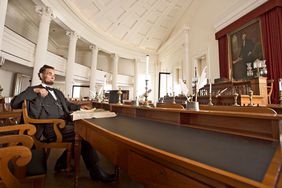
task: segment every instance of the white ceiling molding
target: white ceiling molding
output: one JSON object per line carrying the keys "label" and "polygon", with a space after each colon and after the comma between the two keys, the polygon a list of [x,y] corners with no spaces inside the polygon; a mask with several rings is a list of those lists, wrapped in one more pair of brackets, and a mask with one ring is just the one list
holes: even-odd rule
{"label": "white ceiling molding", "polygon": [[226,9],[223,14],[220,15],[218,20],[214,25],[216,32],[219,31],[232,23],[240,18],[253,10],[264,3],[268,1],[266,0],[241,0],[234,3],[235,4],[229,7],[231,8]]}
{"label": "white ceiling molding", "polygon": [[43,3],[47,6],[51,8],[59,20],[65,24],[66,26],[75,31],[81,36],[89,42],[97,46],[101,49],[104,49],[109,52],[117,54],[122,57],[129,58],[127,59],[132,59],[137,57],[144,58],[146,54],[150,54],[152,56],[157,56],[156,52],[146,50],[142,50],[135,48],[131,46],[125,46],[121,44],[116,41],[109,40],[109,39],[103,36],[98,33],[83,21],[74,14],[72,10],[70,10],[67,6],[63,1],[64,0],[42,0]]}

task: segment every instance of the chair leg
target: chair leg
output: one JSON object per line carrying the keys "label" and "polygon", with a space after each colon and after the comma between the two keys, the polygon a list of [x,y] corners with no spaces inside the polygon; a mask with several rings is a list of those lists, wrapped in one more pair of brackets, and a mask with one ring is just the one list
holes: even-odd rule
{"label": "chair leg", "polygon": [[71,147],[67,148],[67,169],[66,167],[67,176],[70,176],[71,168]]}
{"label": "chair leg", "polygon": [[46,157],[46,159],[47,161],[50,155],[51,149],[50,148],[46,148],[45,151]]}
{"label": "chair leg", "polygon": [[43,177],[34,179],[32,185],[33,183],[33,188],[44,188],[45,186],[45,176]]}

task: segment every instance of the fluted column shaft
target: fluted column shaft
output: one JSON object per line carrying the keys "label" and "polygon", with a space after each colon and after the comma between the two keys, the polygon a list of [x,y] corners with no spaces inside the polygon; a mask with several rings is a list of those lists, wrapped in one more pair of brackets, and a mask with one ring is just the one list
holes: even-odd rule
{"label": "fluted column shaft", "polygon": [[92,50],[91,53],[91,69],[90,73],[91,71],[90,78],[90,91],[89,96],[94,96],[94,95],[96,91],[95,87],[96,85],[96,75],[97,63],[98,53],[99,49],[94,45],[91,45],[90,48]]}
{"label": "fluted column shaft", "polygon": [[118,62],[119,58],[117,54],[115,54],[113,58],[112,73],[112,88],[113,90],[117,90],[118,88],[117,82],[118,68]]}
{"label": "fluted column shaft", "polygon": [[46,7],[36,6],[36,12],[40,14],[41,16],[40,24],[39,27],[38,38],[35,52],[35,56],[33,72],[32,81],[32,85],[37,85],[41,83],[41,82],[38,76],[39,69],[45,64],[46,64],[46,60],[48,44],[49,29],[51,20],[54,16],[52,10],[48,7]]}
{"label": "fluted column shaft", "polygon": [[184,42],[183,47],[184,55],[182,67],[182,78],[185,82],[186,80],[186,84],[188,87],[191,93],[190,88],[192,88],[192,84],[191,83],[192,79],[189,77],[191,77],[189,73],[189,35],[188,31],[189,33],[189,28],[185,27],[184,30]]}
{"label": "fluted column shaft", "polygon": [[72,89],[74,78],[75,57],[76,53],[76,46],[77,40],[79,37],[75,32],[69,31],[66,33],[69,37],[69,41],[68,56],[66,67],[65,85],[66,88],[65,93],[68,98],[72,97]]}
{"label": "fluted column shaft", "polygon": [[134,100],[137,96],[138,98],[138,78],[139,74],[138,69],[138,64],[140,63],[140,59],[135,59],[134,66],[134,90],[133,92]]}
{"label": "fluted column shaft", "polygon": [[4,29],[6,14],[7,10],[8,0],[1,0],[0,3],[0,58],[1,56],[2,44]]}

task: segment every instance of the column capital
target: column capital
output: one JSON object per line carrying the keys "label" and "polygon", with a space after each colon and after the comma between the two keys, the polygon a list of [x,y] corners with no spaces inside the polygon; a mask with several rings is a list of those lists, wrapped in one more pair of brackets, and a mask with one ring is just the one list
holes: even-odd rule
{"label": "column capital", "polygon": [[74,31],[68,31],[67,30],[66,35],[70,37],[69,38],[79,39],[81,37]]}
{"label": "column capital", "polygon": [[186,25],[184,25],[183,30],[186,34],[187,33],[190,31],[190,28]]}
{"label": "column capital", "polygon": [[99,47],[98,49],[97,45],[92,44],[90,45],[89,46],[90,51],[91,50],[95,50],[99,51]]}
{"label": "column capital", "polygon": [[119,59],[119,55],[115,53],[112,53],[111,56],[112,59],[113,57],[113,60]]}
{"label": "column capital", "polygon": [[55,17],[55,16],[51,8],[50,7],[38,6],[39,5],[35,6],[35,11],[41,15],[42,16],[49,17],[47,18],[54,19]]}

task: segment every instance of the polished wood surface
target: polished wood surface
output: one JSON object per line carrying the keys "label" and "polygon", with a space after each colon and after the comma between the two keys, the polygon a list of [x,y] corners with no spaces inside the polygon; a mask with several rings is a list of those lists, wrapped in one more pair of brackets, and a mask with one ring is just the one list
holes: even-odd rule
{"label": "polished wood surface", "polygon": [[[275,187],[278,178],[281,165],[281,156],[280,145],[278,144],[275,154],[274,154],[262,181],[257,181],[216,168],[169,152],[164,151],[121,135],[106,129],[87,120],[80,120],[75,123],[76,138],[76,142],[75,146],[76,150],[76,165],[78,164],[80,145],[80,141],[82,138],[86,140],[106,157],[114,164],[125,170],[131,177],[142,183],[147,187],[231,187]],[[123,115],[141,117],[147,119],[154,118],[159,121],[159,116],[162,112],[165,117],[168,113],[177,114],[188,117],[180,117],[186,119],[196,119],[198,122],[202,117],[191,116],[191,114],[207,114],[211,115],[211,112],[178,113],[184,110],[153,109],[137,108],[113,105],[112,110],[119,110],[118,114],[124,111],[120,108],[124,108],[132,112]],[[223,112],[217,112],[217,117],[234,117],[239,118],[243,113],[223,115]],[[266,119],[279,119],[276,115],[264,114]],[[76,166],[76,183],[78,183],[78,166]],[[174,122],[173,124],[181,124],[181,121],[177,123],[177,121],[165,120],[167,122]],[[251,118],[255,118],[255,114],[245,113]],[[257,122],[264,118],[262,114],[260,118],[256,118]],[[243,120],[235,122],[242,125]],[[153,111],[157,112],[156,117]]]}
{"label": "polished wood surface", "polygon": [[[266,106],[268,103],[268,97],[269,95],[267,85],[267,77],[257,77],[259,78],[254,78],[250,80],[242,81],[226,81],[212,84],[212,101],[214,105],[228,105],[226,106],[234,105],[235,100],[234,99],[234,93],[238,93],[237,103],[242,106],[248,106],[250,102],[249,95],[250,90],[254,91],[253,92],[253,102],[252,100],[253,105]],[[209,104],[209,97],[208,93],[211,85],[207,84],[204,87],[200,88],[197,100],[201,104]],[[175,97],[176,103],[184,104],[187,98],[183,96],[181,97]],[[172,97],[164,97],[164,103],[172,103]],[[220,94],[222,90],[226,90],[224,92]]]}
{"label": "polished wood surface", "polygon": [[87,107],[92,108],[93,107],[92,102],[91,100],[71,100],[70,102],[74,104],[76,104],[82,106],[89,106]]}
{"label": "polished wood surface", "polygon": [[[32,185],[33,188],[39,188],[44,187],[45,174],[41,175],[31,176],[26,176],[26,170],[25,166],[29,163],[32,157],[31,149],[33,145],[33,140],[31,136],[35,134],[36,130],[35,126],[28,124],[21,124],[19,125],[11,125],[3,127],[0,127],[0,133],[6,133],[12,131],[19,131],[19,134],[13,135],[8,135],[8,134],[0,136],[0,145],[3,147],[0,147],[0,187],[14,188],[18,188]],[[13,162],[14,167],[13,174],[10,170],[9,166],[9,162]],[[28,135],[22,135],[25,131]]]}
{"label": "polished wood surface", "polygon": [[273,114],[277,114],[277,113],[274,109],[266,107],[247,106],[246,107],[238,106],[218,106],[212,105],[214,106],[206,105],[200,105],[200,110],[218,111],[238,112],[247,113],[260,113]]}
{"label": "polished wood surface", "polygon": [[92,102],[93,106],[93,107],[97,108],[101,108],[106,110],[110,110],[110,104],[106,102],[102,102],[94,101]]}
{"label": "polished wood surface", "polygon": [[[196,111],[190,110],[171,109],[155,108],[151,108],[137,107],[125,105],[111,105],[111,110],[119,114],[135,117],[141,117],[147,119],[151,119],[157,121],[171,123],[179,125],[191,127],[199,129],[209,130],[231,134],[244,136],[258,138],[268,140],[279,140],[279,127],[281,123],[282,116],[278,114],[264,113],[251,112],[229,111],[205,110]],[[244,109],[243,107],[240,109]]]}
{"label": "polished wood surface", "polygon": [[167,103],[157,103],[157,107],[162,108],[169,108],[180,109],[184,109],[183,105],[179,104]]}

